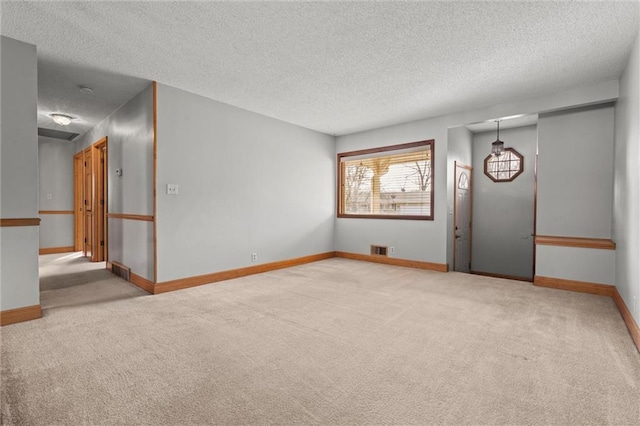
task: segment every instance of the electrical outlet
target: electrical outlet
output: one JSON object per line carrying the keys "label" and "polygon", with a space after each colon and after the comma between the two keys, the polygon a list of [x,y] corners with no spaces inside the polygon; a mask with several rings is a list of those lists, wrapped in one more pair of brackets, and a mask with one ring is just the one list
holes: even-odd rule
{"label": "electrical outlet", "polygon": [[396,247],[393,246],[389,247],[389,250],[390,254],[394,254],[395,252],[395,248]]}
{"label": "electrical outlet", "polygon": [[256,262],[258,260],[258,256],[257,253],[252,253],[251,256],[251,260],[252,262]]}
{"label": "electrical outlet", "polygon": [[178,185],[176,184],[167,184],[167,194],[172,195],[178,195],[179,191]]}

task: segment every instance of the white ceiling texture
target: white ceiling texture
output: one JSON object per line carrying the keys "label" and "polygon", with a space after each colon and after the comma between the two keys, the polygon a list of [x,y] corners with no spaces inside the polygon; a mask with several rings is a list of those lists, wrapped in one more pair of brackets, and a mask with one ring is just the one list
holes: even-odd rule
{"label": "white ceiling texture", "polygon": [[[563,90],[619,77],[624,67],[639,25],[639,1],[568,2],[564,1],[528,2],[394,2],[132,2],[96,1],[74,2],[2,2],[1,34],[37,45],[39,72],[39,126],[57,128],[48,115],[56,111],[78,117],[66,130],[83,133],[154,80],[258,113],[326,133],[339,135]],[[77,89],[81,85],[91,86],[95,91],[88,96]]]}

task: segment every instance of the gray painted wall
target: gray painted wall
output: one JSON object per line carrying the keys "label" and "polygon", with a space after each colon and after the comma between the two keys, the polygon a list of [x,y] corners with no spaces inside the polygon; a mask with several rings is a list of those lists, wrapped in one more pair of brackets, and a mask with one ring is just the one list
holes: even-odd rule
{"label": "gray painted wall", "polygon": [[447,263],[446,241],[447,233],[447,181],[445,177],[447,173],[447,135],[448,129],[440,120],[416,122],[338,137],[336,149],[337,153],[406,143],[434,139],[434,175],[433,179],[434,193],[434,221],[420,220],[341,218],[336,218],[336,250],[341,251],[369,255],[371,244],[395,247],[395,254],[389,254],[389,257],[438,263]]}
{"label": "gray painted wall", "polygon": [[511,182],[494,182],[484,174],[484,161],[490,152],[491,144],[496,138],[496,131],[474,134],[473,177],[473,196],[472,267],[473,271],[515,276],[533,279],[533,246],[534,206],[534,187],[535,181],[534,172],[537,143],[537,130],[535,125],[501,130],[500,137],[505,143],[505,147],[512,147],[524,157],[524,172]]}
{"label": "gray painted wall", "polygon": [[[472,167],[473,133],[463,126],[452,128],[448,130],[448,147],[447,176],[455,176],[454,162]],[[449,181],[447,187],[447,198],[448,202],[447,211],[447,262],[452,268],[454,253],[454,248],[453,244],[455,219],[453,215],[454,192],[453,181]]]}
{"label": "gray painted wall", "polygon": [[610,103],[605,106],[598,106],[575,109],[540,115],[538,126],[539,166],[538,191],[538,211],[537,234],[544,235],[597,238],[611,238],[613,192],[613,151],[614,129],[614,108]]}
{"label": "gray painted wall", "polygon": [[[164,85],[158,84],[157,105],[157,190],[158,281],[165,281],[320,253],[333,251],[335,203],[335,141],[333,137],[276,120]],[[179,195],[167,195],[166,184],[179,184]],[[250,261],[252,252],[259,254],[257,262]]]}
{"label": "gray painted wall", "polygon": [[[74,144],[68,141],[40,136],[38,140],[39,176],[39,210],[74,210],[73,168]],[[65,247],[74,246],[74,216],[67,214],[44,214],[40,216],[42,220],[40,226],[40,248]]]}
{"label": "gray painted wall", "polygon": [[636,38],[630,58],[620,81],[620,97],[616,105],[615,130],[615,161],[613,235],[617,245],[615,267],[616,287],[638,324],[640,324],[640,162],[640,132],[639,128],[640,114],[640,39]]}
{"label": "gray painted wall", "polygon": [[[539,149],[537,235],[546,235],[610,239],[612,235],[614,108],[610,103],[540,115],[538,126],[538,148]],[[613,285],[615,281],[614,267],[615,252],[605,250],[585,249],[564,247],[562,251],[553,246],[537,245],[536,250],[536,275]]]}
{"label": "gray painted wall", "polygon": [[[106,136],[108,137],[108,213],[116,213],[146,215],[153,215],[153,99],[152,86],[149,86],[76,141],[75,146],[77,152],[91,145]],[[154,279],[153,228],[149,222],[108,218],[108,260],[119,262],[131,268],[131,271],[151,281]],[[115,174],[115,169],[123,169],[122,177]]]}
{"label": "gray painted wall", "polygon": [[[0,37],[0,158],[0,218],[38,218],[38,151],[37,128],[37,62],[35,46],[5,37]],[[26,227],[0,227],[0,310],[7,310],[39,304],[38,253],[39,226]]]}
{"label": "gray painted wall", "polygon": [[616,252],[612,250],[555,246],[547,245],[538,245],[536,249],[536,276],[549,277],[593,283],[612,285],[614,284],[615,271],[615,262]]}
{"label": "gray painted wall", "polygon": [[453,204],[452,192],[447,189],[453,185],[454,175],[448,158],[448,129],[451,128],[516,114],[531,114],[614,100],[618,95],[618,80],[614,80],[534,98],[521,99],[511,102],[480,109],[461,112],[338,137],[336,143],[336,152],[342,152],[403,143],[413,141],[431,139],[435,139],[435,174],[434,178],[435,198],[435,221],[420,221],[377,219],[336,219],[336,250],[365,254],[369,254],[370,244],[381,244],[396,246],[396,257],[407,259],[440,263],[446,263],[451,255],[452,245],[448,237],[448,207]]}

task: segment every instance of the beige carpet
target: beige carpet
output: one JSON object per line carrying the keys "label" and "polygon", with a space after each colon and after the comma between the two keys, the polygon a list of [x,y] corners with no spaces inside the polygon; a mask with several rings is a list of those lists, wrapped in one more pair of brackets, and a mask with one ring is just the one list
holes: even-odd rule
{"label": "beige carpet", "polygon": [[[31,425],[58,424],[151,424],[156,425],[227,424],[640,424],[640,357],[611,298],[534,287],[526,283],[453,273],[447,274],[340,259],[334,259],[152,297],[101,270],[82,272],[82,260],[75,261],[63,280],[51,278],[43,288],[42,300],[45,316],[40,320],[2,327],[2,424]],[[53,263],[42,267],[51,273],[56,258],[43,257]]]}

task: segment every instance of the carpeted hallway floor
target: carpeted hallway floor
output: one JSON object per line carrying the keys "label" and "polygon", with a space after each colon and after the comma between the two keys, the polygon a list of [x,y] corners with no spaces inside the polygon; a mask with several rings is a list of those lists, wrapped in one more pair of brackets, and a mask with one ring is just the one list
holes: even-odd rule
{"label": "carpeted hallway floor", "polygon": [[77,258],[42,257],[42,269],[65,278],[43,278],[41,295],[44,319],[2,327],[2,423],[21,425],[69,424],[187,425],[196,424],[581,424],[640,425],[640,357],[611,298],[535,287],[527,283],[454,273],[446,274],[335,258],[310,264],[152,297],[126,282]]}

